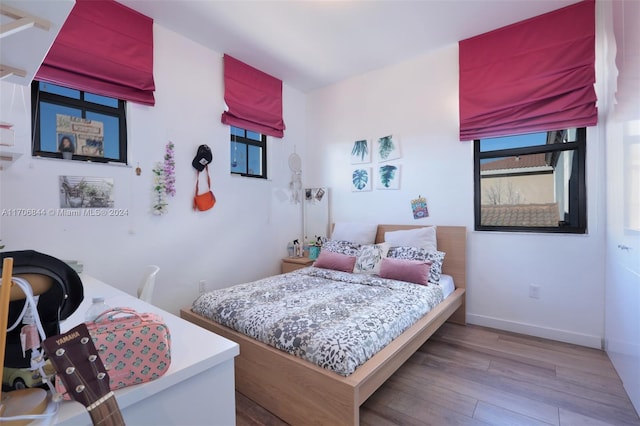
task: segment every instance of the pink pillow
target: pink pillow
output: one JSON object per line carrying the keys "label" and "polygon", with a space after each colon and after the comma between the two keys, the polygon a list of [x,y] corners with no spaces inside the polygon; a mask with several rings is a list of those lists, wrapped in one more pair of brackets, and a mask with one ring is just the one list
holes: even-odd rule
{"label": "pink pillow", "polygon": [[356,260],[356,256],[350,256],[325,250],[321,250],[319,255],[313,266],[321,268],[341,271],[346,272],[353,272],[354,267]]}
{"label": "pink pillow", "polygon": [[383,258],[381,264],[379,275],[380,277],[409,282],[424,285],[428,284],[431,262],[426,261],[389,258]]}

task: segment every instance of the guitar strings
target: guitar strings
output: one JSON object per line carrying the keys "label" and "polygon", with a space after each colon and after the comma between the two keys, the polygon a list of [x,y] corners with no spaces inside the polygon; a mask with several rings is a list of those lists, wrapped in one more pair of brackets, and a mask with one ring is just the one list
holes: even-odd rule
{"label": "guitar strings", "polygon": [[[100,417],[97,421],[94,426],[100,425],[114,416],[117,423],[107,423],[115,425],[125,425],[125,424],[116,401],[114,392],[110,390],[109,378],[107,372],[99,370],[97,364],[100,359],[97,354],[90,354],[87,358],[100,387],[103,389],[105,382],[109,391],[99,399],[83,376],[77,373],[77,369],[72,373],[79,377],[84,387],[83,391],[87,391],[87,395],[95,402],[87,406],[87,411],[90,413],[95,410],[99,413]],[[115,404],[115,410],[111,410],[108,406],[102,404],[110,400]],[[65,350],[63,355],[70,364],[74,365],[70,358]],[[89,342],[82,342],[84,338],[80,341],[85,345]],[[66,389],[68,393],[73,390]]]}
{"label": "guitar strings", "polygon": [[[119,408],[113,392],[110,392],[109,397],[103,402],[105,402],[111,399],[115,405],[115,409],[111,411],[110,407],[104,406],[107,412],[106,415],[99,407],[98,410],[102,412],[100,412],[101,418],[96,422],[94,426],[97,426],[104,423],[114,426],[120,425],[125,426],[125,423]],[[107,423],[108,419],[113,421]],[[113,419],[111,417],[116,417]]]}

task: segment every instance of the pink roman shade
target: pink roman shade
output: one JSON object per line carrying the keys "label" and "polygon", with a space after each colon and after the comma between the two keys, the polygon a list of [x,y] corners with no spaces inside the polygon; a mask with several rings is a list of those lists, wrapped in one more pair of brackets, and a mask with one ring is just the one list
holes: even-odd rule
{"label": "pink roman shade", "polygon": [[459,42],[460,78],[459,82],[460,134],[461,141],[500,136],[555,130],[571,127],[583,127],[597,124],[596,96],[594,87],[595,79],[595,0],[586,0],[575,4]]}
{"label": "pink roman shade", "polygon": [[224,97],[228,110],[222,113],[222,123],[280,138],[284,135],[285,125],[282,116],[282,81],[277,79],[234,58],[224,54],[224,75],[225,93]]}
{"label": "pink roman shade", "polygon": [[73,8],[35,77],[38,80],[93,93],[148,105],[154,105],[153,50],[153,20],[113,0],[77,0]]}

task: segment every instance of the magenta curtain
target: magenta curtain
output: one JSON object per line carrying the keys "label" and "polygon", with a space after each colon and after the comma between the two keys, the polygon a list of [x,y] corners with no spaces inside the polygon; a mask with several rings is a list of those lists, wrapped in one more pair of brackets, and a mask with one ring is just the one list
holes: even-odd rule
{"label": "magenta curtain", "polygon": [[224,99],[229,111],[223,112],[221,119],[222,123],[280,138],[284,135],[285,125],[282,116],[282,81],[275,78],[240,61],[230,56],[224,54],[224,76],[225,92]]}
{"label": "magenta curtain", "polygon": [[77,0],[73,8],[35,77],[38,80],[93,93],[148,105],[154,105],[153,50],[153,20],[113,0]]}
{"label": "magenta curtain", "polygon": [[583,127],[597,124],[596,96],[594,87],[595,79],[595,0],[586,0],[579,3],[471,38],[459,42],[460,78],[459,82],[460,140],[464,141],[482,138],[555,130],[571,127]]}

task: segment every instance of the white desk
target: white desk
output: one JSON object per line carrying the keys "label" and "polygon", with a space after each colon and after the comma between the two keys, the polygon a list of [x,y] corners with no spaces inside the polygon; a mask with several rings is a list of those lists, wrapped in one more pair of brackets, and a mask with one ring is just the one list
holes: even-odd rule
{"label": "white desk", "polygon": [[[81,277],[84,287],[84,300],[73,315],[60,324],[63,332],[84,321],[84,315],[94,296],[104,296],[106,303],[112,307],[131,307],[140,312],[155,312],[163,317],[171,334],[171,347],[172,361],[169,369],[162,377],[146,383],[117,390],[115,395],[127,426],[148,425],[156,426],[173,425],[210,425],[235,426],[235,402],[234,357],[239,354],[239,345],[138,299],[83,273]],[[66,401],[61,404],[56,423],[62,425],[92,425],[91,419],[83,406],[75,401]]]}

